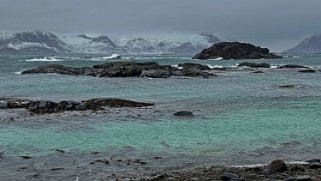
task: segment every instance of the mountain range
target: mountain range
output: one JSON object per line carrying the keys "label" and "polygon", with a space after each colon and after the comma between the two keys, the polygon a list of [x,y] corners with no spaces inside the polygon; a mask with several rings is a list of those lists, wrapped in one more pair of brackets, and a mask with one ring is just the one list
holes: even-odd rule
{"label": "mountain range", "polygon": [[321,53],[321,34],[318,34],[311,36],[307,38],[301,42],[296,46],[290,49],[283,52],[284,53]]}
{"label": "mountain range", "polygon": [[0,34],[0,54],[13,55],[22,55],[26,54],[31,55],[37,54],[37,55],[83,53],[92,53],[109,54],[113,53],[126,54],[168,54],[191,55],[197,53],[203,49],[208,47],[215,43],[222,42],[219,38],[210,33],[202,33],[197,36],[197,40],[180,42],[163,40],[154,40],[137,37],[131,38],[124,41],[113,41],[107,35],[93,36],[89,36],[84,34],[80,35],[58,35],[49,32],[35,31],[30,32],[6,33]]}

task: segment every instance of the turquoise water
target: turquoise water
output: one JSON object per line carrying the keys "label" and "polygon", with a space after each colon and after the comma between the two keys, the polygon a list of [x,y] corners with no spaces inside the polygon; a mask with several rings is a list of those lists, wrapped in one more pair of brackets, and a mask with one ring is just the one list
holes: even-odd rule
{"label": "turquoise water", "polygon": [[[20,75],[14,73],[22,70],[40,65],[48,64],[53,62],[32,62],[18,61],[27,57],[1,57],[2,67],[0,67],[0,97],[14,97],[34,99],[66,100],[79,100],[96,97],[113,97],[128,98],[141,101],[151,101],[156,103],[155,107],[147,109],[108,110],[112,112],[119,111],[119,114],[96,114],[92,116],[50,116],[48,122],[44,116],[36,117],[27,117],[20,121],[6,121],[5,113],[1,113],[0,132],[0,149],[10,155],[45,155],[53,153],[55,149],[63,149],[73,152],[79,152],[84,153],[94,151],[114,152],[130,146],[138,152],[143,152],[193,155],[214,156],[228,156],[249,152],[253,152],[269,147],[275,150],[284,150],[284,144],[298,143],[296,147],[291,147],[297,155],[308,154],[304,148],[313,145],[320,149],[321,137],[321,91],[320,73],[310,74],[301,74],[294,71],[282,71],[268,70],[263,74],[253,74],[245,72],[222,73],[218,77],[207,79],[200,78],[180,79],[175,78],[165,79],[125,78],[111,78],[79,77],[56,75]],[[214,65],[231,66],[242,61],[231,60],[227,61],[208,61],[202,62],[183,57],[174,57],[164,56],[150,57],[136,57],[128,61],[146,61],[151,60],[173,65],[184,62],[194,62]],[[256,60],[273,64],[293,63],[310,66],[321,67],[321,56],[303,56],[281,60]],[[60,57],[63,61],[57,63],[74,66],[90,66],[104,62],[94,62],[80,58]],[[180,110],[189,110],[197,114],[193,119],[179,119],[172,116],[174,112]],[[297,84],[301,86],[291,89],[281,89],[276,86],[282,84]]]}

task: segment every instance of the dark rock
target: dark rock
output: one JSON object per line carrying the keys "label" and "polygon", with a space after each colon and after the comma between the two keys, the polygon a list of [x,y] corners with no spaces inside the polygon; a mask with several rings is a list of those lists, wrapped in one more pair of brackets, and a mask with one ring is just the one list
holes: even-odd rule
{"label": "dark rock", "polygon": [[281,69],[293,69],[304,68],[308,68],[308,67],[300,65],[292,64],[288,64],[280,66],[279,66],[276,68]]}
{"label": "dark rock", "polygon": [[279,88],[294,88],[298,86],[294,84],[287,84],[285,85],[278,85]]}
{"label": "dark rock", "polygon": [[48,73],[52,73],[77,76],[78,75],[92,76],[105,77],[140,77],[163,78],[167,78],[173,76],[216,76],[205,71],[211,69],[204,65],[188,63],[182,64],[185,68],[183,70],[167,65],[160,65],[155,62],[146,62],[142,63],[134,62],[113,62],[109,63],[93,66],[92,68],[88,67],[78,68],[69,67],[61,65],[55,65],[41,66],[37,68],[29,70],[23,71],[22,74],[41,73],[45,74]]}
{"label": "dark rock", "polygon": [[32,157],[33,156],[28,156],[24,155],[19,157],[22,157],[20,158],[27,159],[31,159]]}
{"label": "dark rock", "polygon": [[303,69],[305,70],[300,70],[297,72],[304,73],[315,73],[316,71],[317,70],[309,69]]}
{"label": "dark rock", "polygon": [[52,168],[49,170],[54,171],[64,170],[64,168]]}
{"label": "dark rock", "polygon": [[60,153],[65,153],[65,150],[57,149],[55,150]]}
{"label": "dark rock", "polygon": [[181,111],[174,113],[174,116],[187,117],[193,117],[194,116],[192,112],[188,111]]}
{"label": "dark rock", "polygon": [[85,101],[86,106],[87,108],[94,109],[98,107],[141,107],[152,106],[155,104],[153,103],[149,103],[132,101],[123,99],[111,98],[99,98],[97,99],[92,99]]}
{"label": "dark rock", "polygon": [[310,169],[317,169],[321,168],[321,163],[319,162],[310,162],[312,163],[308,163],[310,164],[308,165]]}
{"label": "dark rock", "polygon": [[319,162],[320,164],[321,160],[319,159],[312,159],[308,160],[305,162],[310,163]]}
{"label": "dark rock", "polygon": [[57,103],[50,101],[31,101],[29,104],[29,108],[28,106],[29,111],[38,114],[46,114],[60,112],[59,105]]}
{"label": "dark rock", "polygon": [[221,178],[222,181],[234,180],[238,180],[241,178],[237,175],[232,173],[226,172],[224,172]]}
{"label": "dark rock", "polygon": [[95,160],[89,163],[89,164],[93,165],[92,164],[98,163],[102,163],[107,165],[110,164],[109,160],[103,159],[97,159],[99,160]]}
{"label": "dark rock", "polygon": [[194,56],[193,59],[214,59],[218,58],[229,59],[274,59],[282,58],[282,57],[269,52],[269,49],[265,48],[258,47],[251,44],[246,43],[234,42],[222,42],[220,43],[214,44],[213,46],[207,49],[205,49],[200,53]]}
{"label": "dark rock", "polygon": [[257,68],[270,68],[271,66],[270,64],[266,63],[257,63],[247,62],[243,62],[239,64],[238,67],[242,67]]}
{"label": "dark rock", "polygon": [[283,160],[281,160],[277,159],[279,160],[274,160],[268,165],[267,172],[268,174],[272,174],[280,172],[283,172],[288,170],[288,168],[286,164]]}
{"label": "dark rock", "polygon": [[7,102],[4,102],[0,101],[0,109],[7,109],[8,108],[7,104],[8,106]]}
{"label": "dark rock", "polygon": [[262,71],[253,71],[255,72],[251,72],[254,73],[265,73]]}

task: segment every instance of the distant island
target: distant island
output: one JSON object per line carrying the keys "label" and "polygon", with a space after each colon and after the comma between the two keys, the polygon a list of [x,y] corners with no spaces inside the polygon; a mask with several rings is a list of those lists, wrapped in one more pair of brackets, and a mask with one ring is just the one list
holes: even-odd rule
{"label": "distant island", "polygon": [[214,44],[212,47],[205,49],[200,53],[194,56],[193,59],[278,59],[282,58],[282,57],[272,53],[270,53],[269,49],[256,46],[253,45],[248,43],[232,42],[222,42],[220,43]]}

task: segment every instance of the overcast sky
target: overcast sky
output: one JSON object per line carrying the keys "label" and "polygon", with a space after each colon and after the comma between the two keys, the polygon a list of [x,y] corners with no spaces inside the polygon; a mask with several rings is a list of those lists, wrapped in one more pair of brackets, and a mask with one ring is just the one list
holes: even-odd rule
{"label": "overcast sky", "polygon": [[112,36],[149,34],[155,36],[169,34],[169,36],[174,36],[178,34],[185,35],[203,32],[211,32],[226,40],[235,40],[249,42],[268,47],[275,51],[287,49],[309,35],[321,32],[321,0],[0,0],[0,31],[13,31],[36,30],[50,31],[58,33],[87,33],[104,34]]}

